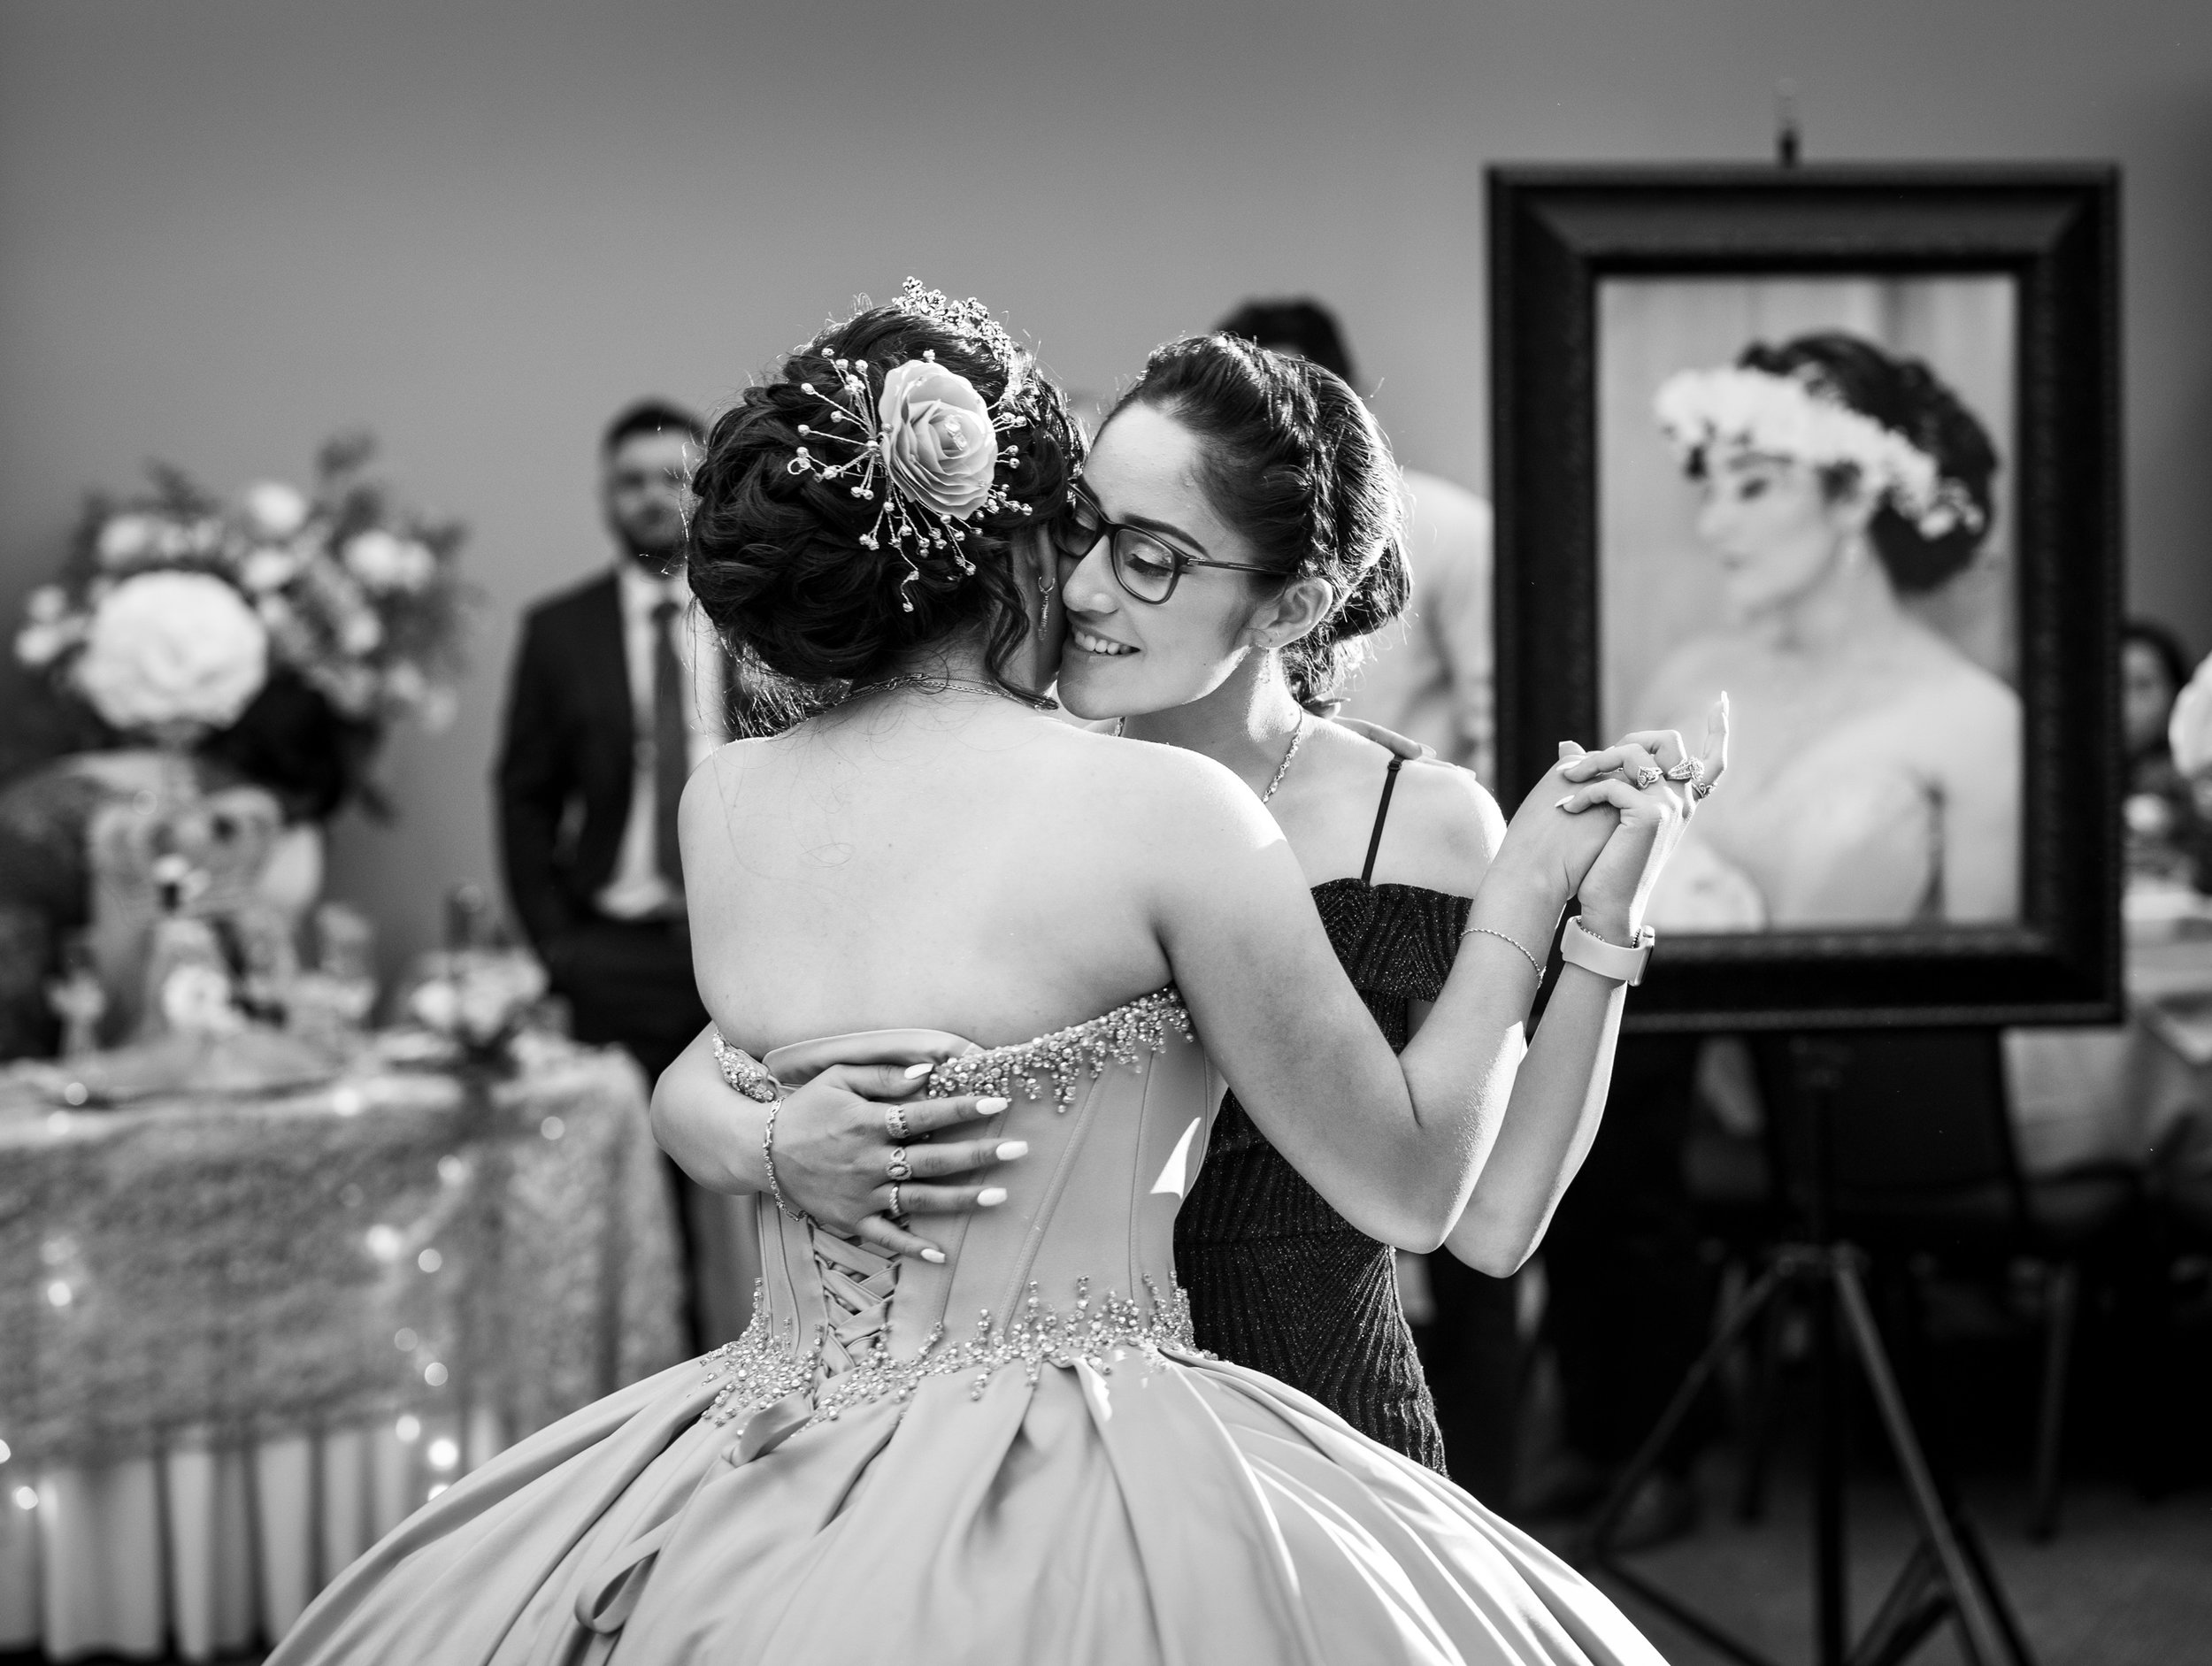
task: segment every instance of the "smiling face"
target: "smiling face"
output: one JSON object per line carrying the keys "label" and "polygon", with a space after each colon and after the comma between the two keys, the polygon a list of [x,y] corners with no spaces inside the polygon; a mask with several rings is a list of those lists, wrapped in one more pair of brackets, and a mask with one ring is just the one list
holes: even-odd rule
{"label": "smiling face", "polygon": [[[1203,567],[1187,568],[1168,602],[1153,606],[1133,600],[1114,578],[1106,537],[1079,562],[1061,561],[1061,591],[1069,632],[1060,666],[1059,698],[1071,711],[1090,719],[1140,715],[1193,702],[1218,688],[1257,647],[1248,633],[1263,611],[1270,611],[1281,589],[1263,577]],[[1084,484],[1108,519],[1155,532],[1163,541],[1202,559],[1257,563],[1260,552],[1215,512],[1198,480],[1199,441],[1179,420],[1141,403],[1125,407],[1104,427],[1085,468]]]}
{"label": "smiling face", "polygon": [[1863,530],[1867,512],[1858,493],[1834,493],[1808,464],[1738,449],[1714,449],[1707,454],[1696,530],[1720,559],[1726,602],[1732,613],[1740,618],[1781,607],[1812,590],[1836,570],[1847,542]]}

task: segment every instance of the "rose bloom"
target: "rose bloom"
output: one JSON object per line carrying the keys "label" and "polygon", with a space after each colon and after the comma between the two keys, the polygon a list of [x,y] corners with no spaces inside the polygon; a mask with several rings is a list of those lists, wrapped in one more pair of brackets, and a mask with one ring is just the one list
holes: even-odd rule
{"label": "rose bloom", "polygon": [[347,541],[341,554],[346,567],[369,589],[384,591],[415,591],[428,584],[435,571],[435,557],[426,547],[413,540],[403,540],[380,529],[370,529]]}
{"label": "rose bloom", "polygon": [[96,538],[96,551],[101,564],[113,568],[134,563],[152,552],[159,542],[164,528],[153,517],[136,513],[127,513],[111,518],[103,525]]}
{"label": "rose bloom", "polygon": [[349,615],[345,618],[338,632],[340,646],[348,653],[356,656],[365,656],[373,651],[383,640],[383,626],[374,611],[365,609]]}
{"label": "rose bloom", "polygon": [[19,661],[28,669],[43,669],[83,636],[83,625],[78,621],[49,621],[31,623],[19,632],[15,641],[15,649]]}
{"label": "rose bloom", "polygon": [[280,589],[289,581],[298,570],[298,558],[288,549],[265,546],[253,549],[246,555],[240,567],[240,580],[247,590],[258,594]]}
{"label": "rose bloom", "polygon": [[2168,738],[2174,764],[2183,774],[2193,776],[2212,765],[2212,656],[2198,665],[2188,684],[2177,695],[2170,718]]}
{"label": "rose bloom", "polygon": [[931,361],[911,360],[887,372],[878,407],[882,431],[879,444],[887,469],[902,492],[946,518],[964,519],[986,502],[996,464],[996,436],[984,400],[967,379]]}
{"label": "rose bloom", "polygon": [[181,722],[223,728],[235,721],[266,680],[269,643],[265,626],[236,589],[206,573],[161,571],[142,574],[118,583],[97,605],[75,674],[78,685],[103,718],[119,729],[134,730]]}
{"label": "rose bloom", "polygon": [[248,488],[242,498],[247,518],[258,535],[273,540],[288,538],[304,524],[310,513],[310,503],[300,491],[283,482],[263,481]]}

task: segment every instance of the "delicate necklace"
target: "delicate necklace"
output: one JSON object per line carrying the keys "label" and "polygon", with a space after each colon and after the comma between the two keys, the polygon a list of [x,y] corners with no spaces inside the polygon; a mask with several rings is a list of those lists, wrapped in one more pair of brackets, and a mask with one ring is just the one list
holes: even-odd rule
{"label": "delicate necklace", "polygon": [[[1285,754],[1271,780],[1260,797],[1263,805],[1271,801],[1288,772],[1308,731],[1302,714]],[[1113,734],[1117,738],[1125,737],[1126,718],[1117,718]]]}
{"label": "delicate necklace", "polygon": [[1266,789],[1261,795],[1261,801],[1263,805],[1271,800],[1286,775],[1308,731],[1308,726],[1302,714],[1283,757]]}
{"label": "delicate necklace", "polygon": [[956,691],[990,695],[1012,701],[1041,711],[1059,710],[1058,702],[1048,696],[1025,694],[996,684],[949,677],[903,674],[850,688],[839,704],[867,694],[909,687],[923,693],[938,694]]}

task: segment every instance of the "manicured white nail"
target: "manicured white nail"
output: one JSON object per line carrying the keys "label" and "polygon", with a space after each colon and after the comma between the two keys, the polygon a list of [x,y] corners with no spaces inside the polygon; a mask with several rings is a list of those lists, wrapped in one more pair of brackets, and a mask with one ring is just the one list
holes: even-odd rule
{"label": "manicured white nail", "polygon": [[980,1097],[976,1102],[976,1108],[980,1114],[987,1116],[995,1116],[1007,1109],[1010,1102],[1007,1097]]}
{"label": "manicured white nail", "polygon": [[902,1073],[904,1078],[910,1080],[918,1079],[930,1074],[936,1067],[933,1062],[926,1061],[908,1067]]}
{"label": "manicured white nail", "polygon": [[987,1187],[979,1194],[977,1201],[979,1207],[987,1208],[998,1206],[1005,1202],[1009,1194],[1006,1189],[1002,1187]]}
{"label": "manicured white nail", "polygon": [[919,1252],[922,1259],[933,1263],[943,1263],[946,1259],[944,1252],[941,1249],[934,1248],[926,1248]]}
{"label": "manicured white nail", "polygon": [[995,1156],[1002,1161],[1010,1161],[1026,1155],[1029,1150],[1028,1142],[1020,1140],[1010,1140],[1001,1143],[995,1149]]}
{"label": "manicured white nail", "polygon": [[1555,809],[1564,809],[1573,798],[1575,795],[1570,794],[1555,802]]}

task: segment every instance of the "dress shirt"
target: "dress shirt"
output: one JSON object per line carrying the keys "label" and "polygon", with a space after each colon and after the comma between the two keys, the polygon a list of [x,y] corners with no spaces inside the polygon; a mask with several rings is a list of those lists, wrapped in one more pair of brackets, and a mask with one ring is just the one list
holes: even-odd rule
{"label": "dress shirt", "polygon": [[1412,599],[1404,617],[1368,638],[1369,658],[1357,673],[1345,703],[1345,714],[1383,726],[1433,748],[1445,760],[1471,768],[1487,783],[1494,771],[1494,664],[1492,626],[1492,513],[1486,503],[1455,484],[1409,469],[1405,473],[1405,555],[1413,580]]}
{"label": "dress shirt", "polygon": [[682,574],[657,578],[626,557],[617,568],[625,659],[634,741],[631,801],[612,876],[595,900],[603,913],[618,918],[641,918],[672,911],[682,904],[681,892],[659,872],[656,858],[657,839],[653,737],[655,705],[653,630],[655,609],[666,601],[680,609],[666,627],[687,678],[686,718],[690,766],[695,769],[727,737],[723,711],[725,659],[710,627],[692,603],[692,595]]}

